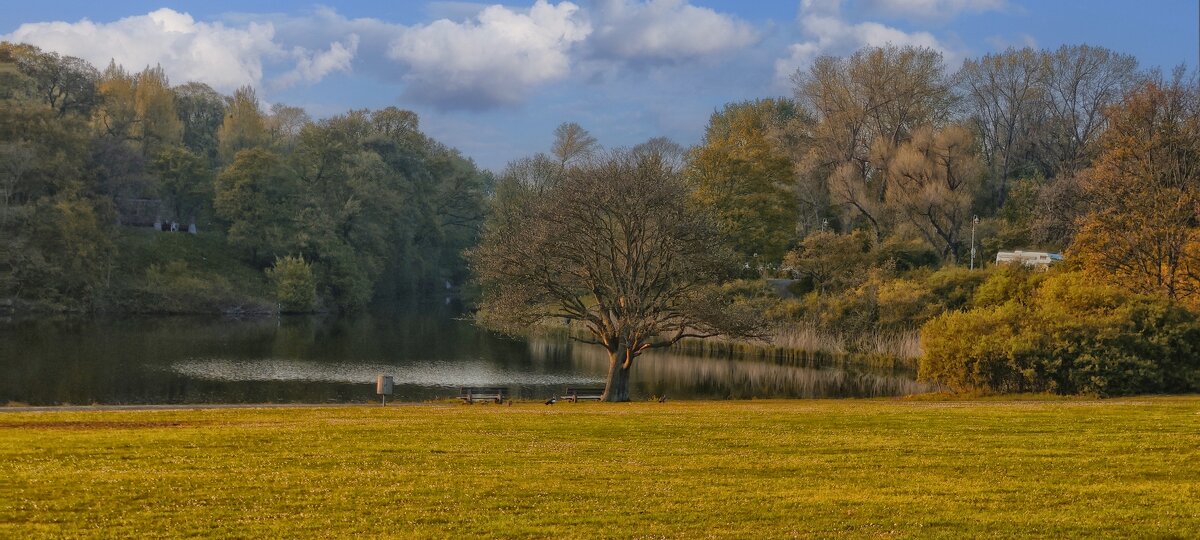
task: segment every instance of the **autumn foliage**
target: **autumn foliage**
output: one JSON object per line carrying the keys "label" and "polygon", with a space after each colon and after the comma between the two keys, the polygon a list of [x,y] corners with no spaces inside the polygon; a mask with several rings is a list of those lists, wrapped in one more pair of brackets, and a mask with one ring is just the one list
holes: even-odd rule
{"label": "autumn foliage", "polygon": [[1092,167],[1081,175],[1082,186],[1092,211],[1080,221],[1079,233],[1069,255],[1079,259],[1092,274],[1108,282],[1144,294],[1161,294],[1194,307],[1200,307],[1200,114],[1195,86],[1178,77],[1172,82],[1150,81],[1128,96],[1123,104],[1108,110],[1109,128],[1101,139],[1102,151]]}

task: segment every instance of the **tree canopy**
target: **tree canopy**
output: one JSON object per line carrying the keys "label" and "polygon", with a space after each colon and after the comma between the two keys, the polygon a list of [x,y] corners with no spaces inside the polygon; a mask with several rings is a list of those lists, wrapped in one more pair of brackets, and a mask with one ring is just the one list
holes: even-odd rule
{"label": "tree canopy", "polygon": [[650,348],[669,346],[685,338],[753,335],[762,325],[754,312],[731,303],[714,286],[731,277],[738,264],[709,215],[689,209],[687,185],[658,155],[617,151],[568,167],[557,181],[537,191],[535,186],[514,186],[513,200],[489,218],[479,245],[471,251],[470,260],[483,291],[479,317],[485,324],[515,332],[550,321],[567,321],[575,339],[603,346],[610,356],[610,371],[604,400],[628,401],[629,371],[637,357]]}

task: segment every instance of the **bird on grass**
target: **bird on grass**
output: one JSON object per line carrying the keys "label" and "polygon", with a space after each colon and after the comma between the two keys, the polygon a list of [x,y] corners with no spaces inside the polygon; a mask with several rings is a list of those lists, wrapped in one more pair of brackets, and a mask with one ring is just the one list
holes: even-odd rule
{"label": "bird on grass", "polygon": [[657,399],[658,403],[666,403],[667,401],[667,397],[668,396],[664,395]]}
{"label": "bird on grass", "polygon": [[558,396],[554,396],[549,399],[545,401],[545,405],[551,405],[555,404],[558,400]]}

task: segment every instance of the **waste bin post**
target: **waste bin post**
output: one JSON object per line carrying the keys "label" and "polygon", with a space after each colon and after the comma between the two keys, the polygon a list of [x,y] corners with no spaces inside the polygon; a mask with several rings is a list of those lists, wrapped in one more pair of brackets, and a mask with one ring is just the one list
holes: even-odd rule
{"label": "waste bin post", "polygon": [[386,407],[386,402],[387,396],[392,394],[393,392],[394,381],[392,376],[384,375],[378,375],[376,382],[376,393],[381,396],[382,405]]}

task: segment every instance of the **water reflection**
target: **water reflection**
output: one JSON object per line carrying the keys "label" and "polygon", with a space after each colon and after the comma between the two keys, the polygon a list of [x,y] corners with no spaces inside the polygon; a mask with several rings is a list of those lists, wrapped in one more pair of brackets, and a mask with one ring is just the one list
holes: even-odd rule
{"label": "water reflection", "polygon": [[173,363],[168,367],[172,372],[189,377],[215,381],[292,381],[358,383],[372,381],[380,374],[393,375],[395,385],[456,388],[463,386],[538,386],[604,383],[604,378],[577,375],[511,371],[481,360],[445,361],[431,361],[399,367],[381,363],[330,364],[325,362],[273,359],[241,361],[211,359],[207,360],[187,360]]}
{"label": "water reflection", "polygon": [[[304,402],[355,402],[375,399],[372,382],[377,374],[389,374],[396,378],[397,400],[425,400],[454,396],[459,386],[507,386],[518,397],[538,398],[560,393],[565,385],[602,385],[608,362],[603,350],[556,339],[508,340],[480,330],[440,303],[415,309],[351,317],[291,317],[250,320],[186,317],[146,318],[46,318],[0,321],[0,401],[36,404],[87,403]],[[674,398],[822,397],[903,395],[927,390],[906,370],[871,369],[828,359],[796,364],[694,357],[668,352],[652,352],[640,358],[631,377],[635,399],[664,394]]]}
{"label": "water reflection", "polygon": [[[914,372],[902,369],[868,368],[848,360],[814,357],[803,363],[794,362],[780,363],[757,360],[731,360],[682,355],[668,351],[651,351],[638,358],[631,374],[631,391],[636,396],[676,396],[684,398],[749,398],[784,397],[807,398],[868,397],[908,395],[933,390],[929,385],[916,382]],[[603,374],[609,365],[606,353],[598,347],[548,341],[534,341],[529,345],[533,357],[568,355],[578,370]]]}

